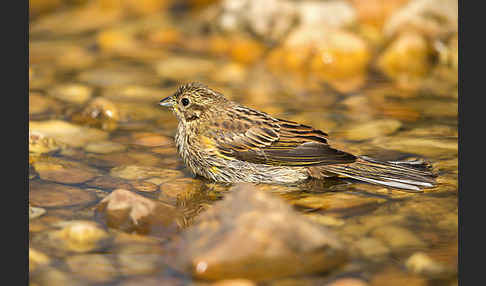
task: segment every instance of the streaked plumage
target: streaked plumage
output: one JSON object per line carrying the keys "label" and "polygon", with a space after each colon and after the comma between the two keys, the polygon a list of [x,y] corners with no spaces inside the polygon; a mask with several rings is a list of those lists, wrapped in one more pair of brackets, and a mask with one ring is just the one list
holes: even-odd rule
{"label": "streaked plumage", "polygon": [[381,185],[411,190],[418,190],[422,187],[432,187],[434,183],[434,176],[427,165],[422,162],[381,162],[366,157],[353,155],[331,147],[326,133],[303,124],[275,118],[267,114],[238,104],[228,100],[221,94],[199,83],[189,83],[179,87],[173,96],[161,100],[161,105],[171,107],[179,121],[175,139],[178,151],[186,165],[193,173],[218,182],[228,182],[281,183],[279,184],[296,183],[312,177],[318,178],[339,175]]}

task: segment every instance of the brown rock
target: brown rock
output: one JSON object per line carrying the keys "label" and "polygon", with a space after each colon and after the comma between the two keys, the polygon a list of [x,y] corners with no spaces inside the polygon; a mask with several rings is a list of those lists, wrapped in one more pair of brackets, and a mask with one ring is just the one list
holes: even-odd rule
{"label": "brown rock", "polygon": [[73,161],[69,161],[57,158],[49,157],[37,159],[33,164],[36,171],[39,175],[41,179],[55,182],[69,184],[73,184],[82,183],[92,179],[100,174],[98,170],[95,169],[78,162]]}
{"label": "brown rock", "polygon": [[212,286],[256,286],[257,284],[250,280],[242,279],[230,279],[226,280],[223,280],[210,284]]}
{"label": "brown rock", "polygon": [[73,274],[79,277],[95,283],[107,283],[115,279],[118,274],[118,272],[115,267],[113,261],[110,260],[108,255],[98,254],[84,254],[78,255],[71,256],[66,259],[66,263]]}
{"label": "brown rock", "polygon": [[30,206],[30,203],[29,205],[29,220],[42,216],[44,213],[45,215],[46,210],[42,208],[34,207]]}
{"label": "brown rock", "polygon": [[393,266],[389,266],[377,274],[372,277],[370,282],[370,286],[378,286],[399,285],[420,286],[424,286],[428,285],[427,280],[423,278],[416,275],[410,275],[401,271]]}
{"label": "brown rock", "polygon": [[125,145],[118,143],[110,141],[99,141],[95,142],[92,142],[83,147],[88,152],[96,153],[101,154],[105,154],[124,151],[127,147]]}
{"label": "brown rock", "polygon": [[111,236],[98,224],[91,221],[85,221],[80,220],[76,221],[61,221],[53,224],[55,229],[48,229],[33,236],[32,243],[43,249],[47,249],[56,256],[64,256],[71,253],[85,253],[100,250],[106,247],[111,239]]}
{"label": "brown rock", "polygon": [[146,85],[155,84],[159,81],[152,71],[146,67],[142,69],[138,68],[128,68],[125,66],[119,67],[102,67],[90,70],[83,71],[78,75],[78,79],[82,82],[93,85],[105,87],[117,87],[129,85]]}
{"label": "brown rock", "polygon": [[385,119],[381,120],[377,120],[368,122],[360,123],[354,123],[350,126],[334,131],[344,138],[350,140],[365,140],[392,134],[398,130],[402,125],[400,121],[391,119]]}
{"label": "brown rock", "polygon": [[189,199],[199,192],[202,186],[202,182],[200,180],[189,178],[180,178],[165,182],[160,185],[160,191],[159,199],[163,201],[173,202],[178,201],[184,201]]}
{"label": "brown rock", "polygon": [[152,177],[156,177],[161,178],[167,181],[182,177],[183,173],[180,171],[170,169],[166,169],[154,167],[134,165],[123,165],[111,169],[110,172],[111,176],[117,177],[130,180],[139,179],[147,179]]}
{"label": "brown rock", "polygon": [[390,17],[387,20],[384,27],[384,32],[386,36],[390,37],[404,31],[408,31],[413,30],[429,37],[438,37],[453,32],[457,32],[458,28],[458,2],[451,0],[412,0],[404,5]]}
{"label": "brown rock", "polygon": [[41,266],[47,265],[51,262],[50,261],[49,257],[45,254],[29,247],[29,271],[33,272],[37,268]]}
{"label": "brown rock", "polygon": [[87,205],[96,201],[97,197],[94,193],[83,190],[79,188],[60,184],[39,182],[34,181],[29,183],[29,201],[32,205],[46,208],[53,207],[62,207],[83,205]]}
{"label": "brown rock", "polygon": [[367,286],[370,285],[366,282],[360,279],[354,278],[340,278],[328,284],[325,285],[328,286]]}
{"label": "brown rock", "polygon": [[372,236],[376,237],[384,242],[393,249],[419,248],[423,248],[426,247],[426,243],[408,229],[402,227],[391,225],[385,225],[376,228],[371,232]]}
{"label": "brown rock", "polygon": [[90,142],[104,140],[109,136],[106,132],[96,129],[81,126],[70,123],[65,121],[55,120],[50,120],[48,121],[39,121],[41,122],[31,121],[29,123],[29,130],[43,135],[44,136],[53,138],[59,142],[75,147],[81,147]]}
{"label": "brown rock", "polygon": [[431,257],[426,254],[422,252],[416,252],[408,258],[405,264],[408,270],[415,274],[422,275],[433,278],[446,278],[454,274],[452,269],[448,269],[445,265],[432,259]]}
{"label": "brown rock", "polygon": [[52,113],[56,113],[60,111],[62,107],[59,102],[51,98],[42,95],[38,93],[30,92],[29,95],[29,118],[33,118],[35,116],[39,116],[43,114]]}
{"label": "brown rock", "polygon": [[159,186],[149,181],[134,181],[136,182],[132,182],[132,186],[138,191],[145,192],[155,192],[159,190]]}
{"label": "brown rock", "polygon": [[408,81],[423,77],[427,74],[430,68],[430,63],[428,58],[430,53],[430,49],[425,38],[418,34],[410,33],[406,33],[401,35],[389,45],[377,61],[377,66],[388,76],[398,81],[407,83]]}
{"label": "brown rock", "polygon": [[386,202],[386,199],[367,196],[363,196],[351,194],[336,192],[328,192],[330,193],[318,194],[320,195],[315,194],[304,197],[290,202],[295,205],[309,208],[318,209],[329,211],[334,211],[345,210],[350,208],[354,208],[370,204],[377,204],[381,203]]}
{"label": "brown rock", "polygon": [[97,97],[90,102],[80,113],[76,113],[71,116],[73,121],[84,125],[88,125],[92,127],[101,128],[101,129],[111,131],[117,128],[117,123],[120,118],[120,116],[117,106],[109,100],[101,97]]}
{"label": "brown rock", "polygon": [[43,134],[37,132],[33,132],[29,131],[29,153],[41,154],[55,152],[61,149],[65,145],[58,142],[53,138],[44,136]]}
{"label": "brown rock", "polygon": [[81,104],[85,102],[91,98],[93,90],[92,88],[85,85],[77,84],[62,84],[55,87],[49,90],[48,94],[53,97],[64,101],[77,104]]}
{"label": "brown rock", "polygon": [[323,226],[316,224],[296,213],[283,201],[263,192],[255,190],[248,184],[234,186],[231,194],[227,195],[223,201],[218,202],[210,209],[197,218],[197,223],[185,232],[180,243],[176,242],[175,248],[180,250],[177,259],[178,267],[190,272],[198,278],[211,280],[244,277],[250,279],[263,280],[294,275],[326,271],[344,262],[346,255],[341,243]]}
{"label": "brown rock", "polygon": [[129,189],[131,188],[131,184],[127,180],[106,175],[105,176],[101,176],[97,177],[90,181],[86,182],[87,187],[101,188],[99,189],[110,190],[116,189],[118,188]]}
{"label": "brown rock", "polygon": [[133,142],[134,144],[143,146],[152,147],[163,146],[170,145],[174,142],[173,141],[172,139],[165,136],[158,135],[154,134],[156,135],[141,136],[138,138]]}
{"label": "brown rock", "polygon": [[128,232],[135,232],[144,234],[159,235],[169,235],[177,230],[176,220],[178,219],[178,214],[176,210],[169,205],[149,199],[130,191],[118,188],[100,202],[96,210],[97,216],[106,222],[108,226]]}

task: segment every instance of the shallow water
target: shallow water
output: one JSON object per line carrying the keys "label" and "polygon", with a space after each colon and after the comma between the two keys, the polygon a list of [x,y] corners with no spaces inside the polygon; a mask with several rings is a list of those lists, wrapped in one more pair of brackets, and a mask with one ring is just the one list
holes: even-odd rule
{"label": "shallow water", "polygon": [[[178,157],[173,142],[177,122],[172,113],[158,106],[158,101],[174,92],[179,82],[200,81],[220,91],[233,100],[283,119],[301,122],[327,132],[332,145],[356,154],[368,155],[387,160],[422,158],[430,161],[439,174],[437,186],[420,193],[405,192],[343,179],[312,181],[296,186],[261,185],[256,187],[282,198],[297,211],[335,232],[350,251],[350,260],[340,268],[327,272],[275,279],[261,283],[265,285],[321,285],[345,278],[355,278],[366,285],[457,285],[457,193],[457,70],[439,66],[410,85],[400,85],[370,68],[365,75],[366,80],[357,87],[345,81],[340,88],[313,78],[274,73],[260,61],[246,64],[229,57],[216,56],[204,47],[206,34],[195,33],[191,27],[191,15],[177,21],[160,16],[148,16],[149,21],[121,17],[107,23],[82,23],[60,26],[47,22],[55,13],[32,19],[30,39],[30,130],[54,139],[54,143],[39,143],[50,152],[35,152],[31,142],[29,174],[31,206],[46,209],[45,213],[29,221],[30,249],[30,280],[33,285],[127,285],[131,284],[198,285],[210,284],[172,267],[169,262],[174,256],[166,247],[166,241],[176,240],[199,214],[227,195],[231,186],[216,184],[190,174]],[[118,188],[128,189],[153,201],[160,202],[177,214],[154,218],[146,225],[128,224],[125,217],[107,218],[97,210],[102,199]],[[411,256],[422,252],[446,270],[438,274],[415,271],[406,263]],[[66,221],[96,222],[94,228],[79,237],[79,245],[62,244],[75,236],[56,233],[66,228]],[[178,35],[183,40],[170,40],[171,33]],[[93,98],[106,100],[93,104]],[[93,235],[99,228],[104,235]]]}

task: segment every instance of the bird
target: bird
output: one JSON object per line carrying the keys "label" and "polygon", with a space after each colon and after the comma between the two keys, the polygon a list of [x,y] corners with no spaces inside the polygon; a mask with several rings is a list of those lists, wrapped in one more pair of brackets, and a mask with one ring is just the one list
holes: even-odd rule
{"label": "bird", "polygon": [[178,86],[174,94],[159,101],[159,105],[171,109],[178,121],[177,131],[174,138],[178,153],[185,165],[194,175],[203,177],[211,181],[223,183],[238,183],[295,184],[311,179],[324,179],[330,177],[343,177],[386,187],[411,191],[420,191],[424,188],[434,187],[436,175],[433,171],[430,163],[420,159],[404,161],[382,161],[366,156],[355,155],[335,148],[330,145],[327,133],[307,125],[274,117],[266,113],[239,104],[226,98],[223,94],[199,82],[190,82]]}

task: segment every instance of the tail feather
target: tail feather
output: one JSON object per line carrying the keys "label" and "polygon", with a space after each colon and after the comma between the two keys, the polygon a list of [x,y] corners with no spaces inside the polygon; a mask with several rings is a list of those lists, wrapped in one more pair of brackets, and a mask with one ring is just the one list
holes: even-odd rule
{"label": "tail feather", "polygon": [[348,164],[330,165],[320,167],[324,171],[351,178],[379,185],[413,191],[421,191],[421,188],[429,188],[435,186],[435,179],[436,175],[432,172],[430,164],[421,160],[409,161],[394,161],[383,162],[364,156],[360,156],[355,163]]}

